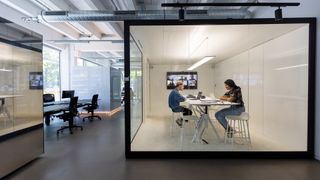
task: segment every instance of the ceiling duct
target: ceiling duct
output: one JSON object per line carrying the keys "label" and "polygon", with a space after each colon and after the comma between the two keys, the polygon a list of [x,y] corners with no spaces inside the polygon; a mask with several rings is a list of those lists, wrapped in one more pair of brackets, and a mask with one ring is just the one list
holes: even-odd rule
{"label": "ceiling duct", "polygon": [[[136,20],[146,20],[150,19],[161,20],[178,20],[179,18],[178,10],[141,10],[137,11],[44,11],[38,16],[38,20],[43,20],[47,22],[54,22],[77,21],[113,21]],[[208,10],[185,10],[185,19],[222,19],[227,18],[240,19],[253,17],[250,11],[246,9],[210,9]]]}

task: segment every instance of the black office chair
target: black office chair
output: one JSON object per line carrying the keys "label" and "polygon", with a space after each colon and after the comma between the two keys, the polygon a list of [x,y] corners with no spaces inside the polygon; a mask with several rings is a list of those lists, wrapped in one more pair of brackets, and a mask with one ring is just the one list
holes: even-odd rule
{"label": "black office chair", "polygon": [[57,135],[59,135],[60,130],[62,133],[64,129],[69,129],[71,135],[72,133],[73,135],[73,128],[81,128],[79,129],[83,130],[83,127],[78,125],[74,125],[74,117],[77,116],[78,112],[77,108],[78,98],[79,97],[72,97],[71,99],[70,97],[70,102],[68,110],[64,110],[62,114],[58,116],[59,118],[69,122],[69,125],[67,126],[63,126],[59,129],[57,131]]}
{"label": "black office chair", "polygon": [[53,94],[43,94],[43,101],[44,103],[49,102],[54,102],[55,100],[55,95]]}
{"label": "black office chair", "polygon": [[[53,94],[43,94],[43,103],[54,102],[55,100],[55,95]],[[50,120],[55,120],[53,119],[57,116],[55,115],[51,115],[50,118]]]}
{"label": "black office chair", "polygon": [[87,104],[87,107],[82,108],[88,111],[89,114],[91,111],[91,115],[83,118],[83,120],[84,122],[87,117],[91,122],[94,118],[99,118],[97,119],[101,120],[101,117],[96,115],[94,115],[94,110],[98,108],[98,94],[94,94],[96,95],[93,95],[91,104]]}

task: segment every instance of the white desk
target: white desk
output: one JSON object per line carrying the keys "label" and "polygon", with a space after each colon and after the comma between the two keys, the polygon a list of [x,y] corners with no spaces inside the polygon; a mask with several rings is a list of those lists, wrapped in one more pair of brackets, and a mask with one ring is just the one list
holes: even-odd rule
{"label": "white desk", "polygon": [[12,120],[11,116],[9,112],[5,106],[5,99],[7,98],[11,98],[20,97],[23,95],[12,95],[8,94],[6,95],[0,95],[0,114],[3,114],[5,115],[10,119],[8,120]]}
{"label": "white desk", "polygon": [[202,112],[200,112],[200,117],[197,123],[194,135],[192,141],[192,142],[197,143],[201,143],[202,141],[202,136],[204,132],[204,131],[208,126],[208,124],[209,122],[214,132],[218,139],[220,139],[220,137],[208,114],[208,107],[211,106],[224,106],[237,105],[240,103],[233,103],[225,101],[223,101],[215,99],[205,98],[207,99],[199,100],[193,100],[187,99],[185,102],[191,106],[194,109],[195,106],[200,106],[204,107],[204,111]]}

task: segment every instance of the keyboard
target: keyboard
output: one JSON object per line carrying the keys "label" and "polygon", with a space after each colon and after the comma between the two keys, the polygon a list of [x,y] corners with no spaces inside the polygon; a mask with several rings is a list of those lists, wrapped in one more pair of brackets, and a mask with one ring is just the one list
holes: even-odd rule
{"label": "keyboard", "polygon": [[191,99],[196,99],[196,96],[195,96],[191,94],[189,94],[189,96],[188,94],[186,98]]}

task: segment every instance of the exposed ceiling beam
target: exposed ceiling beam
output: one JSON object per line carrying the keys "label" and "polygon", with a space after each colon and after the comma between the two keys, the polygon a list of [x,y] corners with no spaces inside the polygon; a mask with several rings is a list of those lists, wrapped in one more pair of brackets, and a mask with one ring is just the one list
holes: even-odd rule
{"label": "exposed ceiling beam", "polygon": [[[85,10],[101,10],[101,6],[103,8],[105,7],[98,1],[84,1],[74,0],[70,0],[78,9]],[[105,22],[103,23],[94,23],[100,30],[104,29],[108,29],[109,32],[111,32],[117,36],[118,38],[123,39],[123,30],[117,23],[111,22]],[[112,37],[111,35],[110,37]],[[114,40],[114,37],[113,38]]]}
{"label": "exposed ceiling beam", "polygon": [[[82,36],[91,37],[95,39],[100,39],[102,35],[102,33],[100,32],[92,26],[89,26],[91,25],[87,23],[71,22],[67,22],[67,24],[78,31]],[[70,6],[64,1],[59,1],[59,3],[54,3],[53,1],[49,0],[35,0],[39,2],[51,10],[61,10],[70,9]],[[82,1],[78,1],[79,4]]]}
{"label": "exposed ceiling beam", "polygon": [[97,52],[98,54],[113,62],[116,63],[118,61],[115,59],[110,59],[110,57],[105,55],[101,52]]}
{"label": "exposed ceiling beam", "polygon": [[[6,17],[6,19],[26,28],[43,35],[43,40],[50,39],[59,39],[63,38],[63,35],[66,36],[66,34],[62,34],[59,32],[44,24],[39,23],[26,23],[21,17],[26,16],[27,12],[26,10],[23,14],[23,9],[18,6],[17,6],[11,2],[7,1],[1,1],[0,6],[1,11],[0,12],[0,16],[2,17]],[[16,10],[19,9],[21,10]]]}
{"label": "exposed ceiling beam", "polygon": [[118,9],[116,10],[134,10],[136,9],[135,4],[136,3],[132,0],[125,0],[127,1],[119,0],[111,0],[116,6]]}
{"label": "exposed ceiling beam", "polygon": [[115,57],[121,57],[121,55],[119,55],[117,51],[110,51],[111,54]]}

